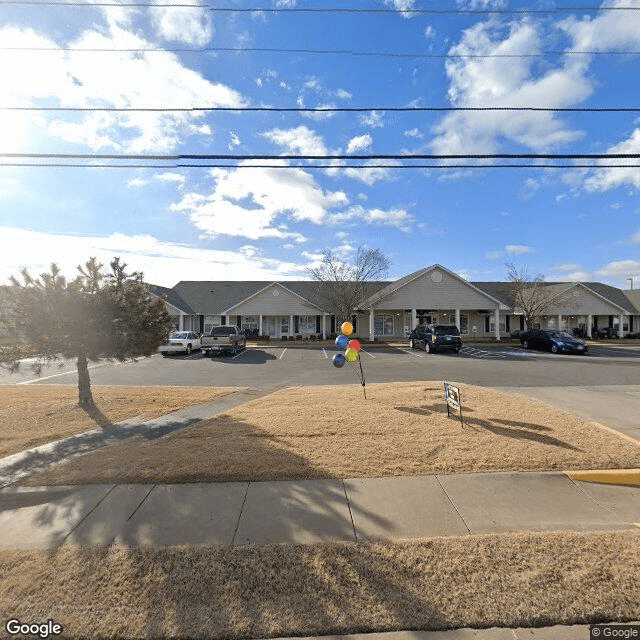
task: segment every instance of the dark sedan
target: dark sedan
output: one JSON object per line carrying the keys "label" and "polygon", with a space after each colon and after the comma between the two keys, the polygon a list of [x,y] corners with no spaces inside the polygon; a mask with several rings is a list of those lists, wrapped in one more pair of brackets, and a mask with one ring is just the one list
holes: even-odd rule
{"label": "dark sedan", "polygon": [[545,330],[530,330],[523,333],[520,337],[520,341],[524,349],[550,350],[553,353],[572,353],[585,354],[588,350],[588,346],[585,341],[575,337],[568,333],[563,331]]}

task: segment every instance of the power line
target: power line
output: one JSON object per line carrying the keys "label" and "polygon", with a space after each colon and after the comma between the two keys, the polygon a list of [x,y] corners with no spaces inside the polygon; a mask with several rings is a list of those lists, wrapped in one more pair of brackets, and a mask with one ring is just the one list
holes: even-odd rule
{"label": "power line", "polygon": [[555,8],[525,9],[441,9],[415,8],[403,10],[379,8],[319,7],[257,7],[242,8],[216,7],[200,3],[157,3],[135,2],[131,3],[99,2],[94,3],[66,1],[60,2],[45,0],[1,0],[0,5],[55,6],[67,6],[137,8],[196,8],[218,13],[268,13],[277,14],[281,13],[296,14],[318,13],[333,14],[379,14],[384,15],[395,14],[418,15],[422,14],[433,15],[493,15],[497,14],[520,15],[537,15],[582,12],[598,12],[639,11],[640,7],[634,6],[601,7],[572,6]]}
{"label": "power line", "polygon": [[199,54],[210,53],[274,53],[297,54],[338,55],[349,55],[359,57],[385,57],[407,59],[505,59],[540,58],[548,56],[581,55],[606,56],[621,56],[640,55],[640,51],[602,51],[576,50],[556,51],[552,50],[537,53],[517,54],[464,54],[406,53],[363,51],[357,51],[345,49],[319,49],[297,48],[257,47],[207,47],[198,49],[188,48],[95,48],[73,47],[16,47],[0,46],[1,51],[57,52],[100,53],[195,53]]}
{"label": "power line", "polygon": [[378,112],[406,113],[439,112],[492,112],[496,111],[517,112],[553,112],[586,113],[615,113],[640,112],[640,107],[523,107],[501,106],[479,107],[446,106],[426,107],[391,107],[385,106],[363,107],[237,107],[206,106],[186,107],[84,107],[0,106],[0,111],[51,112],[196,112],[265,112],[330,113],[369,113],[373,111]]}
{"label": "power line", "polygon": [[[60,153],[0,153],[0,157],[22,159],[46,159],[107,160],[176,161],[185,160],[200,161],[211,160],[240,162],[241,161],[296,161],[300,160],[315,161],[334,161],[343,160],[350,161],[395,160],[399,161],[420,160],[515,160],[519,159],[536,160],[575,160],[584,159],[589,160],[640,159],[640,153],[584,153],[562,154],[502,154],[498,153],[486,154],[368,154],[364,155],[342,154],[287,154],[283,155],[269,154],[184,154],[166,155],[144,154],[82,154]],[[365,165],[365,168],[376,168],[376,165]]]}
{"label": "power line", "polygon": [[170,164],[90,164],[68,163],[6,163],[0,162],[0,167],[66,168],[126,169],[178,169],[201,168],[244,169],[333,169],[341,170],[348,169],[461,169],[596,169],[604,170],[615,169],[640,168],[640,164],[625,164],[605,165],[583,164],[492,164],[488,165],[468,164],[439,164],[381,165],[368,166],[364,165],[324,165],[314,164],[294,165],[272,164],[255,164],[247,165],[212,163],[206,164],[190,164],[186,163]]}

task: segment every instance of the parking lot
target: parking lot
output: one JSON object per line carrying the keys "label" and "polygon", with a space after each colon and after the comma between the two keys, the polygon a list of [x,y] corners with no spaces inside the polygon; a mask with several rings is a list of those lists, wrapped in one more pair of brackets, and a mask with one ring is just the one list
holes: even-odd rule
{"label": "parking lot", "polygon": [[[551,386],[637,384],[640,377],[640,346],[597,345],[591,347],[587,355],[555,355],[550,353],[524,350],[517,344],[465,345],[458,356],[452,353],[429,354],[405,346],[379,345],[365,346],[361,352],[361,363],[348,364],[339,370],[332,365],[331,359],[337,351],[329,345],[283,346],[251,346],[237,355],[206,358],[198,351],[190,355],[154,356],[124,363],[99,362],[89,365],[93,385],[155,385],[236,386],[263,387],[329,384],[359,384],[360,364],[367,383],[422,380],[447,380],[487,386]],[[49,365],[44,369],[40,378],[35,378],[27,361],[17,375],[0,372],[0,384],[75,384],[77,378],[74,362],[69,361],[56,365]]]}

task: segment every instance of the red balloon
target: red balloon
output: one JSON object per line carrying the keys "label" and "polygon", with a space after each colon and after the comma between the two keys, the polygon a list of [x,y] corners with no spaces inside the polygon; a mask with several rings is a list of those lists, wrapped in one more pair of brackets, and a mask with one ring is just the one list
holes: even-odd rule
{"label": "red balloon", "polygon": [[349,342],[348,345],[349,348],[353,349],[358,352],[360,351],[361,347],[360,343],[356,340],[354,339]]}

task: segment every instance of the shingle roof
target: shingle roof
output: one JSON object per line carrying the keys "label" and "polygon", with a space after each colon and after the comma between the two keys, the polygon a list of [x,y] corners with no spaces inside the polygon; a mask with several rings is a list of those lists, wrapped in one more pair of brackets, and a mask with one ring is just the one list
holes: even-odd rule
{"label": "shingle roof", "polygon": [[[273,283],[278,281],[181,281],[173,288],[198,314],[209,315],[219,315]],[[282,280],[281,284],[303,298],[323,308],[323,297],[326,304],[330,283],[321,283],[311,280],[298,281]],[[382,287],[388,284],[387,282],[376,283]]]}
{"label": "shingle roof", "polygon": [[175,290],[157,285],[147,284],[150,291],[159,298],[167,299],[165,300],[174,307],[177,308],[188,315],[195,315],[196,313],[179,295]]}
{"label": "shingle roof", "polygon": [[[277,281],[181,281],[172,289],[151,285],[157,295],[166,295],[168,302],[189,314],[219,315]],[[330,284],[307,280],[296,281],[282,280],[281,284],[300,296],[322,308],[326,307]],[[639,304],[631,302],[623,291],[614,287],[596,282],[584,282],[583,284],[599,295],[632,314],[640,314]],[[509,282],[497,281],[476,281],[468,284],[513,309],[513,300],[509,293]],[[417,271],[395,281],[383,281],[375,283],[378,288],[372,298],[383,296],[399,288],[433,268],[429,267]],[[576,284],[572,282],[545,282],[544,285],[562,290]]]}

